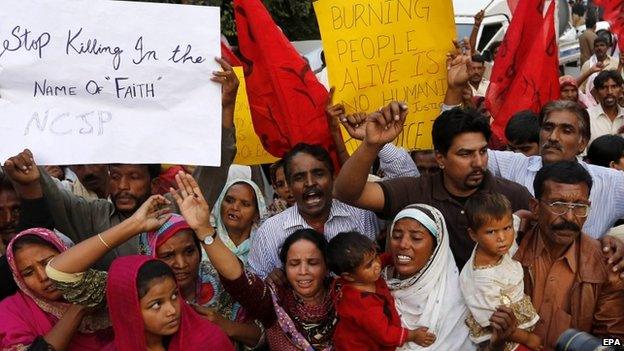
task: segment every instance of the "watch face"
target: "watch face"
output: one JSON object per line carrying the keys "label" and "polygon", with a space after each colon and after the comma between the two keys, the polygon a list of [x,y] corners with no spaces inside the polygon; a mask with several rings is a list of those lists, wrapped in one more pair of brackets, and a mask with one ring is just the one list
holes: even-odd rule
{"label": "watch face", "polygon": [[207,236],[204,240],[204,244],[207,245],[211,245],[214,241],[214,237],[212,236]]}

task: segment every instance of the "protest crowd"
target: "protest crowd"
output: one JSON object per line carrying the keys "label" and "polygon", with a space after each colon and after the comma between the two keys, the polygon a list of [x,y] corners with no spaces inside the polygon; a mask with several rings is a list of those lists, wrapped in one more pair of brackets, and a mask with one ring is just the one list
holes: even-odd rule
{"label": "protest crowd", "polygon": [[[205,83],[221,85],[221,130],[220,167],[158,164],[123,164],[37,165],[38,156],[28,148],[3,161],[0,176],[0,350],[392,350],[556,350],[559,338],[569,330],[624,346],[624,55],[619,55],[617,27],[597,33],[596,24],[605,11],[571,0],[575,21],[583,21],[587,29],[579,38],[582,65],[579,76],[539,73],[540,84],[558,90],[537,92],[539,104],[519,105],[524,96],[506,96],[516,84],[507,72],[523,72],[522,63],[509,60],[524,58],[536,69],[544,52],[515,53],[511,34],[492,48],[492,61],[476,49],[475,37],[456,40],[446,58],[444,95],[431,126],[431,149],[408,150],[397,145],[412,105],[396,99],[376,109],[355,112],[335,98],[336,88],[324,89],[301,57],[311,100],[322,101],[316,116],[305,116],[305,123],[289,125],[291,133],[279,147],[271,136],[262,135],[263,145],[279,160],[270,165],[234,166],[237,149],[235,109],[240,81],[232,66],[244,66],[255,131],[263,129],[253,113],[267,117],[253,104],[267,92],[261,85],[280,77],[262,71],[264,67],[249,55],[243,31],[239,28],[239,47],[222,46],[221,68]],[[341,129],[358,145],[350,152],[345,146]],[[237,7],[261,1],[236,0]],[[484,14],[475,15],[476,32]],[[306,138],[307,127],[315,134]]]}

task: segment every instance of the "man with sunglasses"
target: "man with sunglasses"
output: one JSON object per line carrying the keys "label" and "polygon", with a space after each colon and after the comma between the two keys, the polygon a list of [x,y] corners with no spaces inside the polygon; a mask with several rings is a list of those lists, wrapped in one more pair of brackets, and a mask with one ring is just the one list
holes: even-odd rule
{"label": "man with sunglasses", "polygon": [[523,265],[525,293],[529,295],[540,317],[534,332],[542,338],[546,350],[553,350],[557,339],[562,332],[569,328],[575,328],[592,334],[598,337],[624,338],[624,282],[608,266],[601,251],[601,244],[581,231],[590,211],[589,193],[592,187],[592,178],[586,169],[577,162],[571,161],[560,161],[545,165],[537,172],[533,185],[536,199],[531,199],[531,209],[536,223],[524,236],[514,259]]}

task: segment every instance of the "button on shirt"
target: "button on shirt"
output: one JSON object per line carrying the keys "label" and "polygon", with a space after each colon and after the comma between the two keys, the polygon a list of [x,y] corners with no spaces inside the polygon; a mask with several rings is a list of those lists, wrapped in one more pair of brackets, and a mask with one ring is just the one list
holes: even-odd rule
{"label": "button on shirt", "polygon": [[613,134],[617,134],[618,130],[624,125],[624,108],[618,105],[618,110],[616,118],[612,121],[602,108],[601,103],[593,107],[587,109],[590,116],[590,122],[591,138],[590,143],[597,138],[603,135]]}
{"label": "button on shirt", "polygon": [[[251,238],[251,247],[248,260],[251,270],[263,279],[271,273],[273,269],[283,267],[279,258],[279,252],[286,238],[299,229],[313,229],[298,212],[297,204],[290,208],[266,220]],[[379,230],[379,224],[376,216],[373,212],[350,206],[334,199],[331,206],[330,214],[324,226],[324,236],[328,241],[341,232],[357,231],[374,241]]]}
{"label": "button on shirt", "polygon": [[[624,218],[624,172],[589,164],[579,161],[581,165],[590,173],[593,183],[589,199],[591,203],[590,212],[582,230],[590,236],[597,239],[605,235],[618,219]],[[496,175],[523,185],[534,195],[533,182],[536,174],[542,166],[542,156],[534,156],[528,157],[520,153],[515,153],[507,151],[498,151],[488,150],[488,169]]]}
{"label": "button on shirt", "polygon": [[540,318],[535,328],[535,333],[546,336],[545,341],[549,347],[553,347],[559,335],[571,325],[571,292],[577,271],[577,248],[576,241],[570,246],[563,256],[553,262],[552,258],[543,244],[540,236],[538,246],[538,255],[534,264],[534,288],[531,298]]}

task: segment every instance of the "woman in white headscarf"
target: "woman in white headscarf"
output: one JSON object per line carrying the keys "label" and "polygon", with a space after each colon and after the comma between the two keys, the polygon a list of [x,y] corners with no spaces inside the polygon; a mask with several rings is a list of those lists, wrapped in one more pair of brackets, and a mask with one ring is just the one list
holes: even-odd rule
{"label": "woman in white headscarf", "polygon": [[[216,202],[213,210],[214,226],[219,237],[222,241],[237,257],[246,267],[251,241],[251,236],[255,235],[256,230],[267,215],[267,210],[263,196],[258,186],[252,180],[237,178],[227,183]],[[218,273],[208,258],[204,250],[202,250],[202,261],[200,269],[204,276],[210,277],[214,291],[214,303],[220,313],[230,320],[238,320],[245,319],[244,312],[239,304],[233,300],[229,294],[225,291],[218,278]]]}
{"label": "woman in white headscarf", "polygon": [[250,238],[253,236],[261,223],[267,216],[267,210],[262,192],[257,185],[253,181],[246,179],[239,178],[231,181],[225,186],[215,204],[213,212],[217,234],[229,249],[246,265],[251,242]]}
{"label": "woman in white headscarf", "polygon": [[388,249],[393,261],[393,265],[385,268],[383,274],[394,298],[403,326],[409,329],[425,327],[436,336],[436,341],[430,347],[423,347],[411,342],[404,345],[397,350],[434,350],[438,351],[459,350],[476,350],[475,345],[470,341],[468,329],[464,322],[468,313],[459,287],[459,272],[450,250],[448,233],[443,216],[436,208],[427,205],[417,204],[406,207],[396,215],[389,232]]}
{"label": "woman in white headscarf", "polygon": [[[214,224],[217,234],[221,240],[236,256],[246,267],[251,242],[251,238],[267,215],[267,210],[263,195],[258,186],[251,180],[238,178],[227,183],[215,204],[213,212]],[[212,294],[213,297],[209,304],[216,308],[217,313],[197,305],[196,310],[224,329],[228,320],[248,323],[250,319],[244,309],[225,290],[220,282],[218,272],[210,261],[205,251],[202,249],[202,261],[200,265],[200,275],[210,280],[211,285],[214,290]],[[261,330],[262,335],[256,347],[264,344],[264,331],[259,321],[254,322]],[[243,348],[240,343],[236,345],[238,350],[251,349],[247,347]]]}

